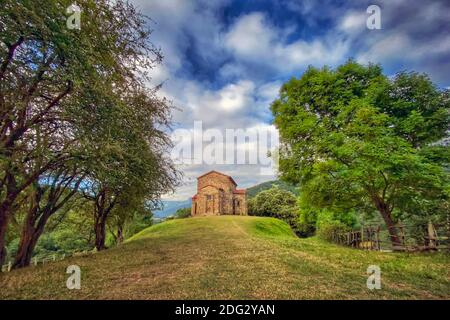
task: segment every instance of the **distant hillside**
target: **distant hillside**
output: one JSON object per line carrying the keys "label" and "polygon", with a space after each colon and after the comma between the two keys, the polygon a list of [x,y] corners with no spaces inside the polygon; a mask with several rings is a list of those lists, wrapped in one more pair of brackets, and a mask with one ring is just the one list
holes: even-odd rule
{"label": "distant hillside", "polygon": [[259,192],[272,188],[272,186],[277,186],[282,189],[287,190],[297,195],[298,191],[295,186],[287,183],[280,180],[274,180],[272,181],[268,181],[254,186],[249,188],[247,188],[247,196],[250,198],[256,196]]}
{"label": "distant hillside", "polygon": [[178,201],[168,201],[164,200],[162,201],[163,207],[161,210],[157,210],[153,211],[154,217],[157,218],[165,218],[169,216],[174,215],[175,213],[178,209],[191,207],[191,199],[186,199],[188,200]]}

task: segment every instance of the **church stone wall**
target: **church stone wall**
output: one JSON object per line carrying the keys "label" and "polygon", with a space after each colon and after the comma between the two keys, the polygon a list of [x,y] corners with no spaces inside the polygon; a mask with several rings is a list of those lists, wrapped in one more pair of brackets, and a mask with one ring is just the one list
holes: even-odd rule
{"label": "church stone wall", "polygon": [[214,171],[198,178],[197,194],[193,197],[192,204],[192,208],[191,212],[193,216],[222,215],[226,214],[229,215],[247,215],[247,207],[245,190],[236,190],[236,186],[231,177]]}

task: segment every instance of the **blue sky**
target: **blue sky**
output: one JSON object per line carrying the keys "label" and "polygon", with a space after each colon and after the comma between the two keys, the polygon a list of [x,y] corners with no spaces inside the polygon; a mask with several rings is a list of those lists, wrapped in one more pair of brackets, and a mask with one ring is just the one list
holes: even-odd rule
{"label": "blue sky", "polygon": [[[202,120],[204,128],[244,128],[271,127],[270,103],[276,98],[280,85],[291,77],[300,77],[309,64],[319,67],[325,65],[336,66],[351,58],[363,63],[380,63],[388,76],[402,70],[411,70],[428,73],[433,81],[441,87],[450,87],[450,1],[398,0],[374,1],[355,0],[343,1],[282,0],[278,1],[252,0],[245,1],[219,0],[133,0],[139,9],[154,20],[152,40],[164,52],[164,63],[153,70],[152,84],[164,83],[160,94],[172,100],[179,110],[174,113],[175,128],[192,128],[194,120]],[[209,166],[205,165],[187,165],[180,168],[185,174],[184,183],[171,198],[184,199],[195,193],[195,177],[211,169],[218,169],[233,176],[240,186],[246,187],[275,177],[257,175],[258,166],[240,165]],[[366,27],[367,7],[374,4],[381,8],[381,30],[370,30]]]}

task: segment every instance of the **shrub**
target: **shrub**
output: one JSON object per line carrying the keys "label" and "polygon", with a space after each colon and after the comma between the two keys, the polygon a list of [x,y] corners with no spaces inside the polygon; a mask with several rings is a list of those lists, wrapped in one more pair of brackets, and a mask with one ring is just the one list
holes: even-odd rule
{"label": "shrub", "polygon": [[338,221],[335,221],[324,225],[317,229],[317,235],[321,238],[328,241],[332,241],[334,233],[341,233],[350,231],[351,229],[350,227]]}
{"label": "shrub", "polygon": [[182,208],[177,210],[175,214],[175,218],[178,219],[187,218],[191,216],[191,209],[190,207],[188,208]]}
{"label": "shrub", "polygon": [[316,231],[317,215],[317,210],[315,210],[309,207],[304,207],[300,206],[298,224],[298,230],[299,236],[304,237],[308,237],[314,235]]}
{"label": "shrub", "polygon": [[293,231],[297,234],[299,234],[299,220],[298,209],[296,205],[297,200],[294,194],[286,190],[284,190],[275,186],[270,189],[262,191],[248,201],[248,210],[250,215],[273,217],[284,221],[290,225]]}
{"label": "shrub", "polygon": [[319,237],[328,241],[331,241],[334,233],[349,232],[356,223],[355,217],[353,213],[341,213],[323,209],[318,212],[316,225],[317,231],[316,233]]}

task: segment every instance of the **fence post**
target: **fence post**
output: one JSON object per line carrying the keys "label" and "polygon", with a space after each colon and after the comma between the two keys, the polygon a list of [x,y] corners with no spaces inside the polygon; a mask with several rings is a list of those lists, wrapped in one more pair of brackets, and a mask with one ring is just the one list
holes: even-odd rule
{"label": "fence post", "polygon": [[38,260],[37,262],[37,257],[34,257],[34,265],[37,266]]}
{"label": "fence post", "polygon": [[360,243],[359,247],[363,247],[361,248],[366,249],[364,243],[364,226],[361,226],[361,232]]}
{"label": "fence post", "polygon": [[365,229],[366,235],[367,233],[367,238],[366,243],[367,241],[367,246],[366,246],[368,250],[372,251],[373,249],[373,239],[372,228],[373,227],[369,226]]}
{"label": "fence post", "polygon": [[377,240],[376,244],[378,252],[379,251],[381,250],[380,237],[380,226],[378,226],[375,232],[376,232],[375,235],[375,236]]}
{"label": "fence post", "polygon": [[407,251],[407,248],[405,240],[404,225],[399,221],[398,225],[397,223],[399,233],[398,233],[399,235],[397,239],[399,239],[401,243],[401,248],[396,249],[399,250]]}
{"label": "fence post", "polygon": [[10,272],[12,267],[12,263],[13,262],[9,261],[7,269],[8,272]]}
{"label": "fence post", "polygon": [[56,261],[56,254],[54,254],[53,257],[53,261]]}
{"label": "fence post", "polygon": [[436,250],[437,244],[437,233],[431,221],[429,221],[428,224],[427,228],[428,234],[428,249],[432,250]]}

